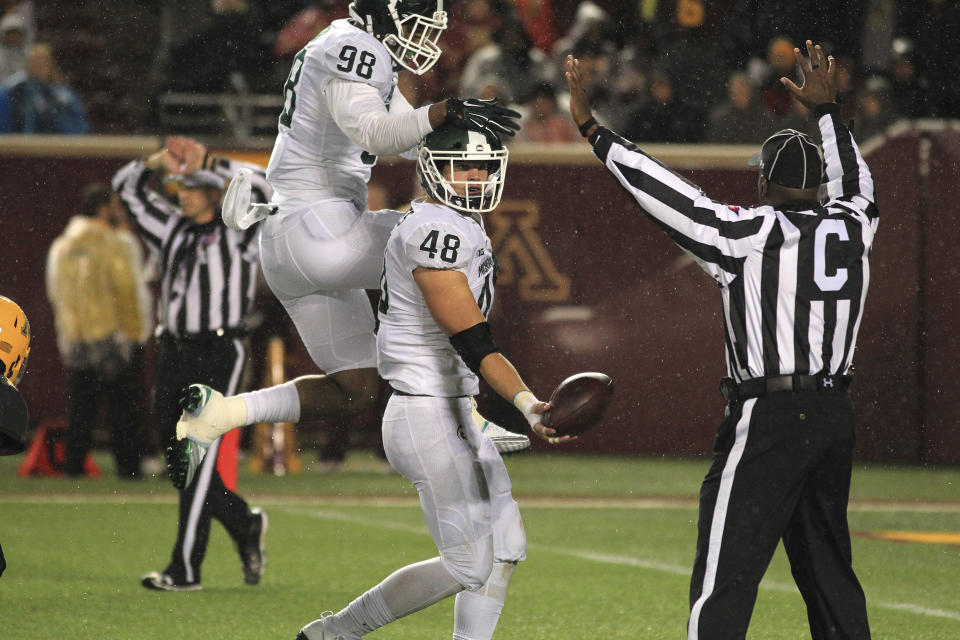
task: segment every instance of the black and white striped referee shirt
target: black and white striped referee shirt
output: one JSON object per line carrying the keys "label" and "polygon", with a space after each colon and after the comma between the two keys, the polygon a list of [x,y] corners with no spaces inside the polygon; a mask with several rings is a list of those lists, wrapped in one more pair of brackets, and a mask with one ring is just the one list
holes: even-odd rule
{"label": "black and white striped referee shirt", "polygon": [[[218,215],[209,223],[198,225],[183,216],[179,206],[150,186],[151,179],[156,173],[146,168],[143,160],[135,160],[124,166],[113,178],[113,185],[134,222],[141,237],[157,256],[162,269],[158,312],[159,324],[176,336],[242,329],[244,318],[251,308],[255,292],[259,253],[257,239],[259,224],[244,231],[234,231],[225,226]],[[252,202],[268,202],[272,191],[261,168],[254,165],[221,159],[214,171],[228,180],[242,167],[254,170],[252,177]]]}
{"label": "black and white striped referee shirt", "polygon": [[795,374],[850,374],[852,361],[869,281],[869,256],[878,222],[872,176],[848,128],[834,112],[819,117],[826,176],[824,205],[799,204],[778,206],[738,207],[711,200],[699,189],[611,131],[601,127],[591,136],[594,152],[645,212],[721,286],[728,375],[738,382],[753,378]]}

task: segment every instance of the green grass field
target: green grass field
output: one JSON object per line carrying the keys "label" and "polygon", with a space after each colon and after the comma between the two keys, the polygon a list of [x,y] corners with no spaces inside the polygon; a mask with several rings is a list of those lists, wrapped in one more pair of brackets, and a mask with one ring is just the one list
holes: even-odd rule
{"label": "green grass field", "polygon": [[[237,554],[221,526],[215,523],[203,574],[204,591],[188,593],[149,592],[138,585],[141,574],[164,568],[176,534],[176,495],[164,477],[124,484],[114,479],[109,458],[97,455],[105,477],[79,480],[15,477],[21,457],[0,458],[0,540],[10,565],[0,581],[0,636],[3,640],[90,639],[293,639],[300,627],[327,609],[337,610],[399,566],[436,555],[410,485],[400,477],[377,472],[363,453],[352,456],[346,472],[329,476],[313,472],[285,478],[241,474],[241,493],[254,505],[264,505],[270,516],[267,571],[259,587],[244,586]],[[689,570],[694,551],[697,490],[708,461],[549,455],[535,453],[507,460],[526,525],[529,544],[528,560],[517,569],[496,638],[501,640],[662,639],[684,638]],[[874,639],[960,639],[960,545],[896,542],[857,535],[854,540],[854,563],[867,595]],[[884,531],[960,532],[960,468],[857,467],[854,476],[850,523],[856,533]],[[749,638],[780,640],[809,638],[804,608],[781,549],[762,583]],[[368,636],[372,640],[449,639],[452,628],[452,598]]]}

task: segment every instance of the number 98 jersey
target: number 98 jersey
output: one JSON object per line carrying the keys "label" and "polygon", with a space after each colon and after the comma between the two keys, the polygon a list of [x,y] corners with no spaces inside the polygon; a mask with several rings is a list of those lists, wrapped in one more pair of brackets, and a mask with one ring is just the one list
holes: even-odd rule
{"label": "number 98 jersey", "polygon": [[488,316],[493,300],[496,261],[481,218],[459,213],[443,205],[414,201],[412,210],[402,217],[391,233],[386,246],[379,309],[379,327],[377,336],[379,373],[393,388],[411,394],[447,397],[474,395],[478,392],[478,378],[466,366],[449,341],[448,337],[433,319],[413,275],[416,267],[457,270],[465,274],[470,288],[484,316]]}
{"label": "number 98 jersey", "polygon": [[332,79],[368,84],[376,89],[385,106],[389,109],[396,81],[391,58],[385,46],[373,36],[341,19],[333,22],[305,46],[295,57],[284,88],[284,107],[279,119],[279,131],[267,170],[267,178],[276,193],[275,200],[290,208],[298,208],[320,199],[330,198],[366,202],[366,187],[376,157],[368,153],[349,138],[340,128],[332,116],[325,92]]}

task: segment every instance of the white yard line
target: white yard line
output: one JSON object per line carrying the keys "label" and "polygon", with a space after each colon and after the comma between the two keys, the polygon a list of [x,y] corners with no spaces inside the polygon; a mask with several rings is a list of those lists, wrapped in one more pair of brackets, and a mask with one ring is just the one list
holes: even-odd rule
{"label": "white yard line", "polygon": [[[521,496],[517,498],[522,509],[541,508],[606,509],[635,509],[639,510],[660,509],[696,509],[697,500],[682,498],[655,498],[527,497]],[[77,494],[14,494],[0,495],[0,503],[49,504],[177,504],[177,495],[172,493],[140,494],[81,495]],[[417,496],[303,496],[264,493],[260,494],[244,494],[256,504],[273,505],[400,506],[418,506]],[[862,512],[955,513],[960,513],[960,502],[865,501],[854,501],[849,504],[849,511]]]}
{"label": "white yard line", "polygon": [[[685,577],[690,576],[690,568],[631,556],[606,554],[583,550],[558,548],[546,545],[528,544],[528,548],[598,563],[633,567]],[[426,526],[409,524],[381,519],[364,518],[338,511],[326,509],[317,510],[292,507],[280,507],[285,512],[298,515],[306,515],[317,519],[338,521],[419,535],[427,535]],[[907,603],[870,600],[869,606],[906,612],[924,616],[960,621],[960,612],[933,608]],[[761,582],[760,588],[780,592],[796,592],[796,585],[766,579]]]}

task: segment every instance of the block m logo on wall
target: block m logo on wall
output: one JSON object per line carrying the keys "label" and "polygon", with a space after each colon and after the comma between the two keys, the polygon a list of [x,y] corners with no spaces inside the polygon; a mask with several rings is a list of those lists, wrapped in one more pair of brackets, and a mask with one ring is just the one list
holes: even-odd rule
{"label": "block m logo on wall", "polygon": [[489,232],[499,267],[498,287],[505,285],[515,287],[521,300],[533,302],[567,302],[570,298],[571,288],[570,279],[558,270],[540,236],[537,229],[540,218],[539,204],[532,200],[510,200],[504,199],[500,206],[489,218],[490,227]]}

